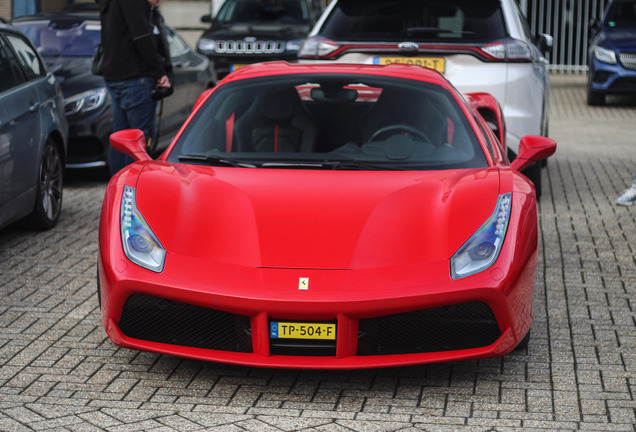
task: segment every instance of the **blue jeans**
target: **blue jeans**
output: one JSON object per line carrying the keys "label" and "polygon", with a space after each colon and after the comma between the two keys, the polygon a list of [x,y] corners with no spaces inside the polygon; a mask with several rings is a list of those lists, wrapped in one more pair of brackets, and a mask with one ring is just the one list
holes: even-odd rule
{"label": "blue jeans", "polygon": [[[155,83],[152,77],[140,77],[122,81],[110,82],[105,83],[112,97],[113,125],[113,132],[128,129],[141,129],[148,139],[154,134],[155,124],[155,102],[151,97],[152,89]],[[134,161],[130,156],[115,150],[111,146],[109,154],[109,164],[111,176],[120,170]]]}

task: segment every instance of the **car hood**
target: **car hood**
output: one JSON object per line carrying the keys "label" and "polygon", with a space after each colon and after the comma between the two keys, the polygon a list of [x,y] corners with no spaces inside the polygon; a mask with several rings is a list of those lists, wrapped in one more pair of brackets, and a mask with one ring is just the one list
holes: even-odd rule
{"label": "car hood", "polygon": [[607,30],[600,34],[597,40],[597,44],[601,45],[607,48],[620,51],[629,50],[636,50],[636,28],[623,28],[617,29]]}
{"label": "car hood", "polygon": [[271,23],[247,23],[245,24],[237,24],[206,31],[201,37],[214,40],[241,40],[247,38],[254,38],[258,40],[276,38],[282,40],[291,40],[305,38],[310,29],[309,25],[298,25]]}
{"label": "car hood", "polygon": [[44,60],[49,71],[53,72],[61,86],[64,96],[68,97],[88,90],[106,87],[102,77],[94,75],[91,71],[92,57],[79,57],[62,56],[54,57],[46,56]]}
{"label": "car hood", "polygon": [[499,173],[496,168],[460,170],[405,172],[382,171],[378,172],[257,169],[243,168],[220,168],[151,162],[141,172],[137,184],[137,207],[168,253],[252,267],[323,269],[351,269],[386,267],[448,259],[492,215],[499,193]]}

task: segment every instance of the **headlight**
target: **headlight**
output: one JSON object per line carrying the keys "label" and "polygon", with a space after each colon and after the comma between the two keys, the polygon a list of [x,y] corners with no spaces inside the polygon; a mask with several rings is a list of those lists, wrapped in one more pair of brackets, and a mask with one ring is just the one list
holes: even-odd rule
{"label": "headlight", "polygon": [[121,236],[124,252],[128,259],[142,267],[155,272],[162,272],[164,265],[166,252],[146,222],[136,206],[135,188],[125,186],[122,198],[120,220]]}
{"label": "headlight", "polygon": [[106,97],[106,88],[98,88],[83,92],[65,99],[64,101],[65,111],[65,115],[69,116],[81,112],[87,112],[101,107],[105,103]]}
{"label": "headlight", "polygon": [[617,64],[616,56],[615,52],[611,50],[598,46],[594,46],[594,55],[596,59],[602,62],[610,64]]}
{"label": "headlight", "polygon": [[451,258],[450,262],[451,268],[451,275],[453,279],[460,279],[480,272],[492,266],[497,259],[501,250],[505,237],[510,217],[511,195],[510,193],[501,195],[500,194],[494,213],[470,238]]}
{"label": "headlight", "polygon": [[198,43],[198,47],[199,51],[206,52],[211,52],[215,51],[215,40],[213,40],[205,38],[201,38]]}

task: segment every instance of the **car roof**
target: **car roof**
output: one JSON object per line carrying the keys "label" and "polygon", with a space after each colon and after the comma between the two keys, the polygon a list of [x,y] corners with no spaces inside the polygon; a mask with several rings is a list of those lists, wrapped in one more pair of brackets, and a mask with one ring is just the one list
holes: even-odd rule
{"label": "car roof", "polygon": [[242,67],[226,77],[224,81],[232,81],[267,76],[299,74],[326,73],[357,74],[393,77],[423,81],[449,88],[452,87],[448,80],[440,73],[432,69],[417,66],[397,64],[392,64],[384,66],[365,64],[352,64],[336,63],[332,64],[290,63],[283,61],[276,61],[252,64]]}
{"label": "car roof", "polygon": [[99,21],[100,19],[99,13],[88,10],[89,11],[68,12],[46,13],[41,13],[17,17],[11,21],[14,22],[22,22],[38,20],[47,20],[65,18],[76,20],[95,20]]}
{"label": "car roof", "polygon": [[0,31],[6,32],[10,32],[24,36],[24,34],[17,28],[9,23],[6,23],[0,22]]}

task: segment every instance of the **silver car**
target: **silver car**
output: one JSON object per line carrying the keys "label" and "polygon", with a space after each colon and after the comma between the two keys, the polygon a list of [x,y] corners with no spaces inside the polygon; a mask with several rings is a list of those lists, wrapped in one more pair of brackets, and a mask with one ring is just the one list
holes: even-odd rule
{"label": "silver car", "polygon": [[64,166],[67,148],[67,123],[65,119],[62,92],[53,74],[46,71],[42,60],[29,40],[13,26],[0,23],[0,229],[21,218],[27,217],[32,226],[37,229],[47,229],[56,225],[61,211]]}
{"label": "silver car", "polygon": [[[547,135],[548,123],[549,79],[545,66],[547,62],[543,55],[551,49],[552,39],[549,35],[532,36],[528,25],[515,0],[403,0],[398,2],[391,0],[333,0],[313,28],[299,53],[300,62],[362,63],[383,65],[393,63],[411,64],[437,69],[462,93],[485,92],[492,94],[502,107],[506,123],[506,143],[513,158],[517,154],[520,137],[528,135]],[[524,172],[535,184],[540,195],[540,166],[536,163]]]}

